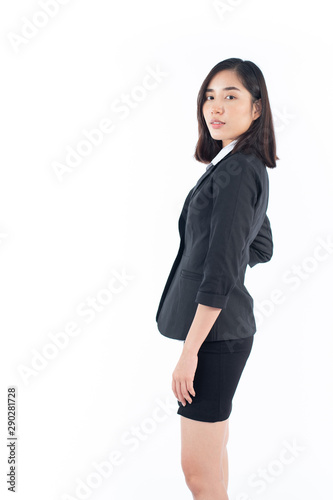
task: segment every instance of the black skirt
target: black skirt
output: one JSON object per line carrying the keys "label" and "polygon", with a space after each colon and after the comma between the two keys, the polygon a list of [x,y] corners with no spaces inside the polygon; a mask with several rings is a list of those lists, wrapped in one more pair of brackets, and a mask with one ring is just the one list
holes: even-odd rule
{"label": "black skirt", "polygon": [[185,406],[178,400],[179,407],[177,413],[185,417],[195,420],[209,422],[223,421],[229,418],[232,408],[232,400],[244,368],[252,348],[254,335],[245,338],[234,340],[204,341],[198,352],[198,363],[194,378],[193,384],[196,395],[194,396],[190,395],[192,401],[191,405],[187,400]]}

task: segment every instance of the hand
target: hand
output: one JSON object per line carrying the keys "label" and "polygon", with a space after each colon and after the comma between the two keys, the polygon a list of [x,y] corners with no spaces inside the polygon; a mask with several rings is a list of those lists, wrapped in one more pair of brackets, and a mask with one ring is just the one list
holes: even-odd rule
{"label": "hand", "polygon": [[194,377],[197,366],[198,360],[198,355],[184,351],[181,356],[172,375],[172,389],[177,399],[185,406],[186,404],[186,399],[190,403],[192,402],[192,398],[190,396],[190,392],[194,397],[195,395],[193,384]]}

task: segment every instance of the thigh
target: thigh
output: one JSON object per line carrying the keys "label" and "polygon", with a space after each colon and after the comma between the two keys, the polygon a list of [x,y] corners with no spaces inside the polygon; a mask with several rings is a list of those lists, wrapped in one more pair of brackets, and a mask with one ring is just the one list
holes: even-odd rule
{"label": "thigh", "polygon": [[217,422],[205,422],[191,419],[181,416],[181,463],[185,476],[202,476],[222,479],[222,459],[223,453],[228,437],[228,429],[229,419]]}
{"label": "thigh", "polygon": [[186,403],[185,407],[178,401],[178,414],[189,419],[195,420],[208,423],[215,423],[224,421],[228,419],[232,410],[232,401],[243,370],[252,348],[253,336],[244,339],[240,339],[233,341],[222,341],[204,342],[200,348],[198,354],[198,365],[195,374],[193,384],[196,394],[192,399],[192,404]]}
{"label": "thigh", "polygon": [[220,393],[220,416],[224,415],[229,416],[232,409],[232,402],[234,396],[253,346],[253,336],[237,341],[228,344],[223,341],[221,356],[221,373],[220,382],[221,386]]}

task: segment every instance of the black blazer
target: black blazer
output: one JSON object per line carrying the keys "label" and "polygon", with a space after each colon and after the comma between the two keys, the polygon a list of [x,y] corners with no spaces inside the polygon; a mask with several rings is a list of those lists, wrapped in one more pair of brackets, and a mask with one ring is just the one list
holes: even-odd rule
{"label": "black blazer", "polygon": [[269,181],[267,169],[264,163],[253,154],[235,153],[231,151],[215,165],[211,165],[187,195],[178,223],[181,241],[177,255],[170,272],[160,300],[156,316],[157,326],[160,333],[167,337],[184,341],[194,318],[198,303],[222,309],[205,341],[240,339],[252,335],[257,331],[253,310],[253,299],[244,285],[246,267],[269,261],[273,254],[273,244],[270,222],[266,214],[269,195]]}

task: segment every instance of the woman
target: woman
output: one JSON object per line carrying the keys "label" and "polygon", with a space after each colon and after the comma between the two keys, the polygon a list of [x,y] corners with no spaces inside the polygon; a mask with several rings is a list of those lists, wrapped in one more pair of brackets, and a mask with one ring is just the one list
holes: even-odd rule
{"label": "woman", "polygon": [[214,66],[203,82],[198,95],[197,112],[199,135],[194,158],[208,165],[206,171],[186,198],[179,221],[180,247],[162,294],[156,317],[160,333],[167,337],[183,341],[183,351],[172,375],[172,389],[178,401],[178,413],[181,417],[181,463],[187,484],[195,500],[227,499],[228,469],[227,443],[229,418],[234,394],[252,347],[256,327],[253,310],[253,299],[244,285],[246,267],[269,261],[274,253],[270,222],[266,214],[269,188],[267,168],[276,168],[276,145],[271,111],[265,82],[261,71],[253,62],[230,57]]}

